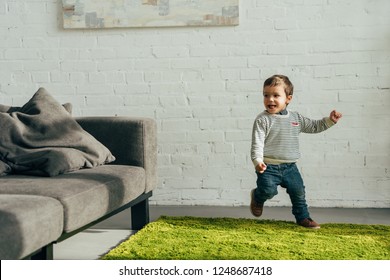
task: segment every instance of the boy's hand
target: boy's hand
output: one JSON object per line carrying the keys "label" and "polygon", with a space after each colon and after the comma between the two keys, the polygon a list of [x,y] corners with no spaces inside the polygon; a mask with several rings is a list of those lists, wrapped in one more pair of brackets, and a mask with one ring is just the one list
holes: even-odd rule
{"label": "boy's hand", "polygon": [[342,116],[343,115],[335,110],[333,110],[330,114],[329,118],[335,123],[339,122],[338,121]]}
{"label": "boy's hand", "polygon": [[264,173],[265,169],[266,171],[267,165],[264,163],[259,163],[259,164],[255,166],[256,171],[260,173]]}

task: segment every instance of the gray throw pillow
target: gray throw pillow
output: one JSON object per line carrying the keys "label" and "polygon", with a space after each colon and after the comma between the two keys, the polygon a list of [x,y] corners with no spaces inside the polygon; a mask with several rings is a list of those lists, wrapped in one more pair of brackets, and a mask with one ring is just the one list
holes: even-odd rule
{"label": "gray throw pillow", "polygon": [[77,170],[83,168],[90,168],[114,161],[115,158],[108,149],[80,126],[65,108],[52,97],[44,88],[40,88],[28,102],[22,107],[6,112],[0,112],[0,159],[2,163],[0,166],[0,173],[10,173],[11,169],[13,173],[43,176],[55,176],[60,174]]}

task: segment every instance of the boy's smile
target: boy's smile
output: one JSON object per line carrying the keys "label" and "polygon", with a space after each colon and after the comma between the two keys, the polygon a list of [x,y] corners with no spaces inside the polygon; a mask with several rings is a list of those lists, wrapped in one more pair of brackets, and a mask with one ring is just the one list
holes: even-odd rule
{"label": "boy's smile", "polygon": [[290,102],[292,98],[292,95],[287,96],[283,85],[279,85],[275,86],[268,86],[264,87],[263,94],[264,100],[263,98],[264,105],[268,113],[272,114],[276,114],[280,112],[286,108],[286,107]]}

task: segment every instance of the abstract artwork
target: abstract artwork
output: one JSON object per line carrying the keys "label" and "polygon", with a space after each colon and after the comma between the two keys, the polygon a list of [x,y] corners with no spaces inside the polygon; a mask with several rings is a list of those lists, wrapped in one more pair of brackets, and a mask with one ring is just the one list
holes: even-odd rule
{"label": "abstract artwork", "polygon": [[239,21],[239,0],[62,0],[63,16],[63,22],[64,28],[109,28],[132,27],[155,27],[178,26],[223,26],[238,25]]}

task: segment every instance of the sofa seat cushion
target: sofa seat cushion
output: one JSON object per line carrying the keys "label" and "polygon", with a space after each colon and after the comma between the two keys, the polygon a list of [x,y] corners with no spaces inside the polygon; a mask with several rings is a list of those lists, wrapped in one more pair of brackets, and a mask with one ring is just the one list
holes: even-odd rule
{"label": "sofa seat cushion", "polygon": [[61,203],[57,200],[52,198],[30,195],[14,195],[0,194],[0,259],[20,259],[26,257],[41,248],[51,243],[59,238],[63,231],[63,208]]}
{"label": "sofa seat cushion", "polygon": [[69,232],[79,228],[128,203],[140,195],[145,192],[145,170],[140,167],[120,165],[104,165],[91,169],[84,169],[54,177],[38,177],[22,175],[11,175],[0,177],[0,194],[26,194],[52,197],[60,201],[64,209],[64,231]]}

